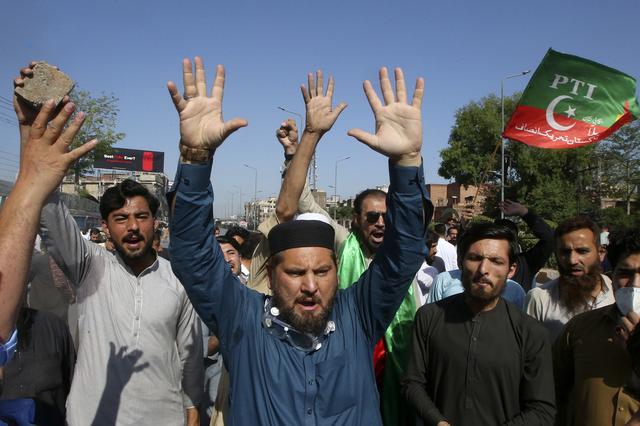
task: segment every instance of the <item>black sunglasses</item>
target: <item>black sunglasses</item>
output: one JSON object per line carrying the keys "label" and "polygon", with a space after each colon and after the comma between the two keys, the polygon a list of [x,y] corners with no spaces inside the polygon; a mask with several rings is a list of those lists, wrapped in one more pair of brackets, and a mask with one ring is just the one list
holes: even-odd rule
{"label": "black sunglasses", "polygon": [[384,220],[384,212],[379,212],[371,211],[373,212],[369,212],[365,213],[366,221],[371,224],[377,223],[381,215],[382,216]]}

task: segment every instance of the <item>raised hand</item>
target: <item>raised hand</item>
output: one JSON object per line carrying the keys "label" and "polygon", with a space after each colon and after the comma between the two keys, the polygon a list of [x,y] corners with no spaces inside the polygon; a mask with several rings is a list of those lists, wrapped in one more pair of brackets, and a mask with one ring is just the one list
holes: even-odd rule
{"label": "raised hand", "polygon": [[522,204],[517,202],[506,199],[504,202],[500,202],[499,205],[500,208],[506,216],[518,216],[522,217],[528,213],[528,208]]}
{"label": "raised hand", "polygon": [[276,136],[278,140],[283,147],[286,155],[294,155],[296,152],[298,144],[298,131],[296,121],[290,118],[286,120],[288,121],[282,123],[276,132]]}
{"label": "raised hand", "polygon": [[47,101],[33,121],[30,127],[29,138],[22,151],[18,181],[23,182],[36,192],[35,196],[44,199],[59,185],[74,161],[91,151],[97,144],[96,139],[88,142],[69,152],[69,147],[85,119],[85,114],[80,112],[69,122],[68,127],[64,128],[75,109],[74,103],[63,101],[63,106],[58,113],[54,113],[55,105],[53,101]]}
{"label": "raised hand", "polygon": [[349,135],[354,137],[374,150],[386,156],[401,165],[413,166],[421,164],[420,152],[422,145],[422,127],[421,106],[424,89],[424,81],[421,77],[417,79],[411,105],[407,100],[407,93],[403,73],[400,68],[395,68],[396,93],[394,94],[388,74],[387,69],[383,67],[379,70],[380,85],[384,101],[383,105],[369,81],[364,81],[364,90],[375,117],[375,135],[360,129],[352,129],[348,131]]}
{"label": "raised hand", "polygon": [[180,118],[180,144],[190,149],[208,151],[211,155],[231,133],[248,124],[246,120],[238,118],[224,121],[222,115],[222,103],[224,88],[225,74],[223,65],[217,65],[216,75],[210,97],[207,93],[205,71],[201,57],[195,57],[195,76],[190,59],[183,59],[183,74],[184,96],[180,95],[175,84],[170,81],[167,85],[172,99]]}
{"label": "raised hand", "polygon": [[334,79],[330,76],[326,92],[324,94],[323,77],[322,71],[318,70],[315,79],[312,73],[308,73],[308,89],[302,84],[301,91],[305,102],[306,114],[305,132],[323,134],[330,130],[333,125],[342,111],[347,107],[346,103],[342,102],[332,109],[332,99],[334,88]]}

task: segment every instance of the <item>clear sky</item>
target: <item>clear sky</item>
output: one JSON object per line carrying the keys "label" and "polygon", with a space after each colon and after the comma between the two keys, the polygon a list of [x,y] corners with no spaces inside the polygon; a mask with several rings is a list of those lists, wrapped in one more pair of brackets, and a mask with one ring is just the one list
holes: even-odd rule
{"label": "clear sky", "polygon": [[[30,60],[44,60],[57,65],[91,94],[112,93],[119,98],[120,112],[118,130],[126,133],[126,138],[116,146],[165,151],[165,172],[172,178],[177,164],[178,119],[166,89],[168,79],[181,84],[181,58],[201,55],[209,72],[220,62],[228,70],[224,104],[225,119],[237,116],[248,119],[250,125],[230,137],[216,154],[212,179],[217,197],[216,214],[231,204],[231,192],[242,192],[243,201],[253,197],[254,173],[245,164],[258,168],[258,197],[276,196],[279,189],[279,169],[284,156],[274,136],[278,124],[289,116],[276,108],[280,106],[305,114],[299,86],[306,81],[306,74],[319,68],[336,79],[335,102],[346,101],[349,105],[330,133],[323,138],[317,152],[319,188],[333,193],[335,161],[348,155],[352,158],[339,164],[338,193],[346,198],[365,188],[387,183],[386,160],[345,134],[351,126],[372,130],[374,121],[361,86],[366,78],[376,82],[379,66],[401,66],[411,87],[417,76],[425,76],[423,155],[427,182],[444,182],[437,174],[440,151],[446,146],[456,110],[470,101],[498,91],[502,77],[536,67],[549,47],[597,61],[639,78],[638,29],[640,1],[623,0],[607,3],[597,0],[524,2],[509,0],[480,1],[356,0],[313,2],[302,0],[171,1],[123,0],[81,1],[24,0],[3,2],[0,32],[0,97],[12,97],[12,79]],[[0,177],[6,176],[17,162],[17,128],[7,122],[13,111],[0,99]],[[528,76],[507,81],[505,94],[524,89]],[[235,195],[235,211],[241,205]]]}

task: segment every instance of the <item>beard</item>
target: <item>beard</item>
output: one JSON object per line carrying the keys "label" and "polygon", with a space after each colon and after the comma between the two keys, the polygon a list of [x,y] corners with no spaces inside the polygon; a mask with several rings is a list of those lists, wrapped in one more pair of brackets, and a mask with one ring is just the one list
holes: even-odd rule
{"label": "beard", "polygon": [[317,314],[297,314],[294,308],[297,299],[292,303],[288,305],[282,296],[277,285],[272,290],[273,306],[276,306],[280,312],[279,318],[291,326],[299,332],[310,334],[316,336],[321,335],[325,330],[328,320],[333,308],[333,304],[335,296],[335,292],[332,294],[326,307],[321,305],[321,301],[318,297],[314,297],[314,302],[321,306],[321,311]]}
{"label": "beard", "polygon": [[600,270],[600,266],[598,263],[582,276],[573,276],[569,274],[565,274],[562,268],[559,268],[561,274],[559,278],[559,294],[561,303],[567,308],[569,312],[574,313],[582,311],[586,309],[593,298],[591,294],[601,282]]}
{"label": "beard", "polygon": [[112,241],[115,248],[122,258],[126,260],[136,260],[141,258],[145,256],[149,253],[152,248],[153,243],[153,239],[148,239],[144,238],[141,234],[137,233],[132,233],[124,237],[123,241],[132,236],[142,240],[144,242],[143,246],[139,249],[135,250],[130,250],[125,247],[124,242],[119,242],[114,239]]}
{"label": "beard", "polygon": [[[503,282],[502,284],[494,284],[494,285],[489,292],[483,292],[481,288],[477,288],[473,286],[472,280],[467,278],[463,276],[462,281],[463,286],[466,295],[475,301],[484,304],[488,304],[494,301],[501,296],[507,282]],[[491,284],[491,282],[481,277],[479,281],[487,284]]]}

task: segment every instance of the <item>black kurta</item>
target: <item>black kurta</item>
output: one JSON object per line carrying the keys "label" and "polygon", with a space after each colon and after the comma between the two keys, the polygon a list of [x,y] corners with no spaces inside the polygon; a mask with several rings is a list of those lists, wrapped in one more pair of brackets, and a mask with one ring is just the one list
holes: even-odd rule
{"label": "black kurta", "polygon": [[435,303],[423,306],[416,314],[412,354],[403,385],[403,393],[427,425],[435,425],[443,419],[456,426],[473,425],[549,425],[553,423],[555,411],[551,349],[546,330],[542,326],[502,298],[494,309],[474,316],[464,301],[465,294],[458,294]]}

